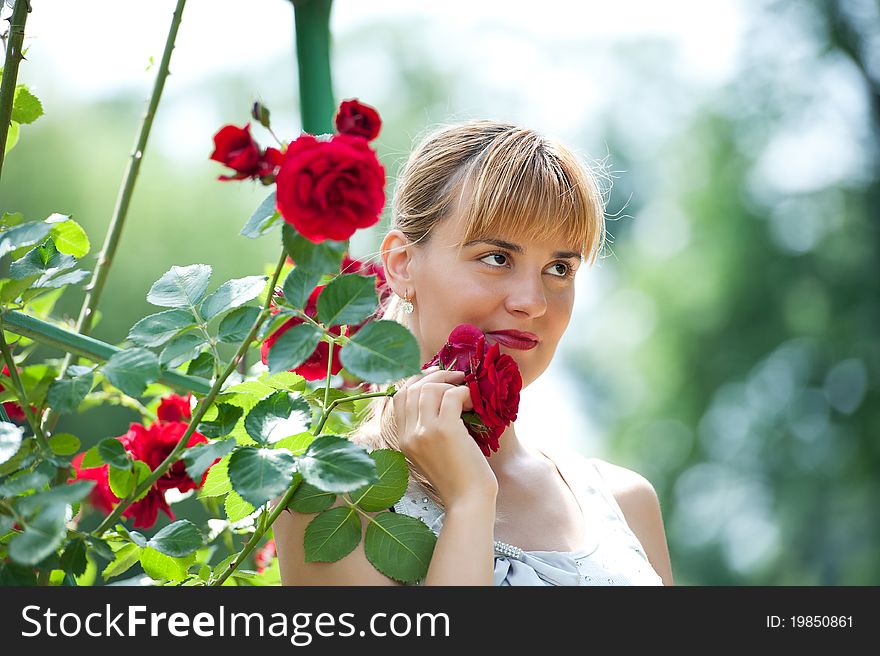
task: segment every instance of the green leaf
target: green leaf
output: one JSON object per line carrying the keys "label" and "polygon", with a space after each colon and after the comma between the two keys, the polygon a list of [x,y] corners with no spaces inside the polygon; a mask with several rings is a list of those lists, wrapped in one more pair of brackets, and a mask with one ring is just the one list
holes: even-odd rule
{"label": "green leaf", "polygon": [[0,301],[7,303],[17,301],[22,295],[30,290],[37,277],[34,276],[18,281],[10,279],[0,279]]}
{"label": "green leaf", "polygon": [[[331,388],[327,397],[327,408],[335,401],[348,398],[353,396],[352,392],[341,389]],[[311,402],[323,408],[324,406],[325,388],[317,388],[307,394],[306,398]],[[355,410],[354,406],[354,402],[345,402],[343,401],[334,407],[334,411],[352,412]]]}
{"label": "green leaf", "polygon": [[31,315],[43,319],[47,319],[51,314],[57,301],[64,291],[63,287],[51,288],[44,287],[29,289],[22,293],[22,301],[27,304]]}
{"label": "green leaf", "polygon": [[199,492],[199,497],[204,498],[222,496],[232,491],[231,482],[228,475],[228,466],[229,458],[228,456],[221,459],[221,461],[209,469],[205,482]]}
{"label": "green leaf", "polygon": [[80,576],[85,573],[87,566],[87,550],[85,541],[81,538],[77,538],[68,543],[64,551],[61,556],[60,563],[62,570],[75,576]]}
{"label": "green leaf", "polygon": [[12,422],[0,422],[0,464],[7,462],[15,456],[19,449],[21,444],[24,432],[23,428],[13,423]]}
{"label": "green leaf", "polygon": [[231,454],[229,462],[229,477],[233,488],[244,500],[257,507],[286,491],[292,482],[296,467],[294,457],[288,452],[282,450],[247,447],[243,447]]}
{"label": "green leaf", "polygon": [[0,257],[20,248],[42,242],[46,236],[50,231],[52,226],[43,222],[27,222],[13,227],[0,233]]}
{"label": "green leaf", "polygon": [[261,236],[266,233],[271,226],[276,222],[280,215],[276,210],[276,193],[273,191],[265,198],[255,210],[245,225],[240,232],[240,234],[249,238],[256,238]]}
{"label": "green leaf", "polygon": [[28,523],[24,531],[10,540],[9,545],[9,555],[14,562],[25,565],[35,565],[54,552],[64,541],[66,534],[65,520],[67,509],[66,504],[57,504],[48,506]]}
{"label": "green leaf", "polygon": [[23,439],[20,446],[15,454],[8,460],[0,464],[0,476],[9,476],[30,466],[36,459],[39,455],[35,452],[37,448],[35,440]]}
{"label": "green leaf", "polygon": [[105,464],[99,450],[99,445],[95,445],[86,451],[81,462],[81,468],[86,469],[99,467]]}
{"label": "green leaf", "polygon": [[230,491],[227,495],[224,502],[224,507],[227,517],[230,522],[237,522],[254,513],[255,507],[243,499],[239,494],[234,491]]}
{"label": "green leaf", "polygon": [[260,313],[260,309],[255,307],[247,306],[237,308],[222,318],[218,330],[217,338],[222,343],[241,343],[249,334]]}
{"label": "green leaf", "polygon": [[301,513],[316,513],[325,510],[333,505],[336,498],[336,494],[324,491],[304,481],[297,489],[288,505],[289,508]]}
{"label": "green leaf", "polygon": [[311,427],[311,409],[308,403],[300,394],[283,391],[277,391],[260,401],[246,416],[244,426],[249,436],[256,442],[262,445],[268,445],[286,437],[306,431]]}
{"label": "green leaf", "polygon": [[339,271],[342,258],[348,248],[348,241],[340,241],[326,240],[317,244],[298,234],[292,226],[285,222],[282,228],[282,238],[285,249],[297,267],[320,274]]}
{"label": "green leaf", "polygon": [[314,440],[305,453],[297,460],[297,469],[307,482],[329,492],[340,493],[352,491],[369,483],[378,482],[375,462],[364,449],[345,438],[337,435],[321,435]]}
{"label": "green leaf", "polygon": [[15,89],[12,110],[11,120],[15,121],[21,124],[30,124],[43,115],[43,108],[38,98],[32,94],[24,84],[18,84]]}
{"label": "green leaf", "polygon": [[57,249],[52,239],[48,238],[44,242],[30,250],[22,257],[12,262],[9,268],[9,276],[14,279],[23,279],[34,275],[41,276],[40,281],[47,280],[57,273],[70,268],[76,265],[76,260],[73,256],[60,253]]}
{"label": "green leaf", "polygon": [[188,332],[175,336],[170,340],[160,354],[159,361],[161,367],[166,368],[174,368],[194,359],[198,356],[201,350],[207,343],[205,337],[201,334],[193,332]]}
{"label": "green leaf", "polygon": [[113,551],[107,542],[102,539],[91,536],[87,536],[86,540],[93,551],[100,557],[111,561],[114,560],[115,556]]}
{"label": "green leaf", "polygon": [[87,496],[95,486],[95,481],[87,480],[81,480],[70,483],[64,483],[55,487],[26,496],[18,498],[15,505],[18,512],[26,516],[31,516],[37,511],[53,505],[78,503]]}
{"label": "green leaf", "polygon": [[[282,291],[285,304],[298,309],[304,308],[310,295],[317,286],[321,277],[319,273],[308,271],[299,267],[295,267],[288,275],[283,284]],[[323,294],[325,290],[321,290]]]}
{"label": "green leaf", "polygon": [[69,218],[53,225],[49,234],[52,238],[57,248],[60,252],[74,257],[79,259],[85,256],[90,250],[90,243],[87,235],[84,229],[75,221]]}
{"label": "green leaf", "polygon": [[269,350],[267,361],[269,372],[273,374],[293,369],[303,363],[315,350],[321,338],[322,331],[311,324],[304,322],[293,326],[280,335]]}
{"label": "green leaf", "polygon": [[221,441],[208,444],[197,445],[189,448],[184,451],[183,459],[187,473],[193,481],[200,481],[203,474],[218,459],[228,454],[236,445],[235,440],[231,439]]}
{"label": "green leaf", "polygon": [[103,570],[102,575],[104,580],[117,576],[125,572],[139,560],[142,548],[137,545],[132,543],[126,543],[116,552],[115,559]]}
{"label": "green leaf", "polygon": [[174,266],[153,284],[147,295],[147,300],[154,305],[165,307],[184,308],[194,311],[205,295],[212,272],[210,265],[199,264],[181,267]]}
{"label": "green leaf", "polygon": [[[123,499],[148,478],[151,473],[149,466],[145,462],[138,460],[133,461],[134,471],[127,471],[110,467],[108,476],[110,489],[119,499]],[[151,488],[147,488],[139,495],[134,498],[133,501],[138,501],[144,498],[149,492]]]}
{"label": "green leaf", "polygon": [[387,576],[401,582],[409,583],[422,579],[427,573],[436,543],[437,537],[429,527],[419,519],[398,513],[384,512],[373,517],[366,531],[364,546],[366,556],[375,568]]}
{"label": "green leaf", "polygon": [[112,468],[124,470],[130,470],[132,466],[132,461],[129,455],[121,441],[115,438],[106,438],[97,444],[97,449],[100,456],[101,462],[109,464]]}
{"label": "green leaf", "polygon": [[337,277],[327,284],[318,297],[317,302],[317,311],[321,322],[326,326],[347,325],[355,325],[360,323],[376,311],[378,300],[374,280],[357,274],[346,274]]}
{"label": "green leaf", "polygon": [[226,403],[218,403],[216,417],[209,421],[203,421],[198,424],[197,431],[205,436],[209,438],[215,438],[222,437],[229,434],[233,429],[243,414],[243,408]]}
{"label": "green leaf", "polygon": [[147,383],[156,381],[160,374],[159,361],[154,353],[144,348],[131,348],[116,353],[102,366],[101,370],[110,383],[127,395],[135,397],[144,393]]}
{"label": "green leaf", "polygon": [[311,521],[306,528],[304,538],[305,562],[335,562],[352,552],[360,541],[362,530],[361,522],[355,509],[345,506],[340,506],[322,512]]}
{"label": "green leaf", "polygon": [[366,323],[341,350],[340,361],[346,370],[368,382],[383,383],[418,374],[421,370],[419,346],[415,338],[407,328],[395,321],[385,320],[377,320]]}
{"label": "green leaf", "polygon": [[53,273],[48,273],[41,277],[35,282],[31,286],[42,288],[59,288],[64,286],[77,284],[89,277],[90,273],[84,270],[75,270],[57,275]]}
{"label": "green leaf", "polygon": [[79,376],[67,377],[53,381],[48,390],[47,398],[49,405],[59,413],[74,412],[92,388],[94,381],[94,374],[90,369],[84,374]]}
{"label": "green leaf", "polygon": [[178,309],[171,309],[147,316],[135,323],[130,330],[126,339],[143,347],[156,347],[162,345],[182,330],[195,325],[193,315],[186,310]]}
{"label": "green leaf", "polygon": [[148,541],[147,546],[174,558],[181,558],[192,553],[204,545],[204,537],[197,527],[191,521],[183,519],[174,522],[166,526],[157,533]]}
{"label": "green leaf", "polygon": [[52,435],[48,438],[48,442],[51,449],[56,455],[72,455],[78,453],[81,445],[80,441],[76,436],[69,433],[57,433]]}
{"label": "green leaf", "polygon": [[257,381],[273,389],[279,390],[294,391],[302,393],[306,391],[306,382],[304,378],[294,372],[285,371],[274,374],[270,374],[264,371]]}
{"label": "green leaf", "polygon": [[187,375],[199,377],[209,378],[213,375],[214,367],[214,358],[210,351],[204,351],[198,355],[195,359],[191,360],[186,371]]}
{"label": "green leaf", "polygon": [[18,122],[11,121],[8,130],[4,150],[4,154],[7,154],[17,143],[19,139],[20,128]]}
{"label": "green leaf", "polygon": [[140,562],[146,574],[155,580],[182,581],[187,578],[189,566],[195,562],[195,554],[182,558],[173,558],[150,547],[146,547],[140,553]]}
{"label": "green leaf", "polygon": [[202,302],[200,310],[201,316],[206,322],[217,315],[242,305],[255,298],[266,288],[267,276],[249,276],[243,278],[235,279],[225,282]]}
{"label": "green leaf", "polygon": [[365,510],[371,512],[377,512],[389,508],[401,498],[406,490],[408,482],[408,469],[404,455],[399,451],[392,449],[381,449],[373,451],[369,454],[376,464],[378,482],[363,487],[351,493],[352,500]]}
{"label": "green leaf", "polygon": [[4,480],[0,487],[0,497],[11,497],[16,496],[28,490],[40,490],[51,478],[51,474],[45,470],[38,468],[36,470],[28,472],[22,472]]}
{"label": "green leaf", "polygon": [[4,587],[11,586],[37,586],[36,571],[31,567],[22,566],[11,562],[0,562],[0,586]]}

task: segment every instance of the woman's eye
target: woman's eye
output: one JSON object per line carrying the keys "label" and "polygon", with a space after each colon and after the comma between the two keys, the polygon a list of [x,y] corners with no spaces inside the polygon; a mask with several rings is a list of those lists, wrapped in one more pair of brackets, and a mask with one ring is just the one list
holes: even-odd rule
{"label": "woman's eye", "polygon": [[[563,267],[562,272],[556,277],[568,277],[571,273],[571,267],[563,262],[558,262],[554,264],[550,268]],[[558,269],[555,270],[559,273]]]}
{"label": "woman's eye", "polygon": [[493,265],[488,262],[486,263],[492,266],[497,265],[502,266],[506,263],[507,257],[505,254],[499,253],[492,253],[482,258],[484,262],[490,258],[502,258],[505,262],[500,263],[496,260]]}

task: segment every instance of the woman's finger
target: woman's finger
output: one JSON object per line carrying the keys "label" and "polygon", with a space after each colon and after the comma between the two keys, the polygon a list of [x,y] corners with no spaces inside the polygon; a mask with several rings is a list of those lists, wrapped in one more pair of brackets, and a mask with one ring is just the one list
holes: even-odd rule
{"label": "woman's finger", "polygon": [[439,414],[440,404],[445,391],[453,387],[447,383],[425,383],[420,388],[418,407],[419,417],[418,422],[423,425],[435,423]]}

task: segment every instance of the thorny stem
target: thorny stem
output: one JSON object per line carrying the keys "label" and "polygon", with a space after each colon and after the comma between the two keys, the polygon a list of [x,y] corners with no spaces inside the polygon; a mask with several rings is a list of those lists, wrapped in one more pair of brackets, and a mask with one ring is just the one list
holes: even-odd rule
{"label": "thorny stem", "polygon": [[[99,254],[96,267],[91,280],[86,288],[86,294],[75,327],[76,332],[85,335],[90,334],[94,314],[97,307],[116,252],[153,122],[169,71],[169,66],[186,0],[178,0],[169,29],[162,58],[152,92],[137,135],[135,144],[131,153],[102,250]],[[57,423],[59,415],[50,408],[44,419],[43,426],[47,433],[51,433]],[[73,362],[75,355],[67,353],[60,368],[59,379],[63,377],[68,368]]]}

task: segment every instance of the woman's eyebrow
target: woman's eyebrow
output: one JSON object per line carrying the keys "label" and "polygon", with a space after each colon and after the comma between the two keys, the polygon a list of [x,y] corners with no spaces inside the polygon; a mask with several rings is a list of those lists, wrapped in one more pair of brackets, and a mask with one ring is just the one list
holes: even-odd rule
{"label": "woman's eyebrow", "polygon": [[[498,247],[506,249],[519,254],[523,253],[523,248],[519,245],[504,240],[493,238],[487,238],[483,239],[478,239],[469,241],[462,246],[465,248],[478,244],[483,243],[494,245]],[[576,251],[555,251],[552,256],[556,258],[570,258],[582,260],[582,255]]]}

